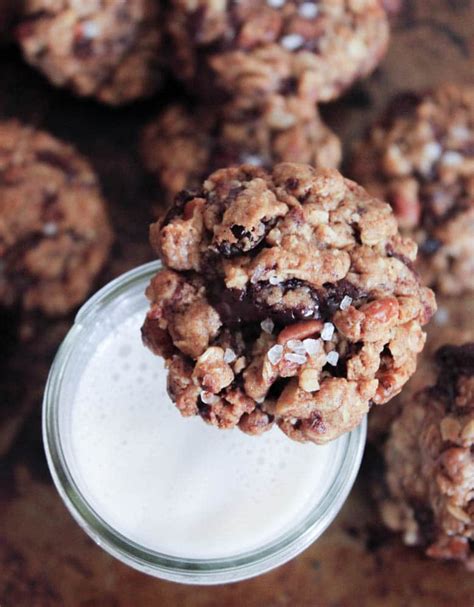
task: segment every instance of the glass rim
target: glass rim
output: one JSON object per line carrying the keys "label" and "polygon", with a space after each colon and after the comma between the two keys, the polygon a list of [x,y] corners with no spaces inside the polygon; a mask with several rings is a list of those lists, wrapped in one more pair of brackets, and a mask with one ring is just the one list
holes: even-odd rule
{"label": "glass rim", "polygon": [[336,472],[334,480],[323,497],[298,524],[274,540],[260,547],[233,557],[202,559],[178,557],[164,554],[143,546],[124,536],[105,521],[94,509],[76,483],[63,448],[58,414],[61,404],[60,392],[66,368],[83,333],[101,310],[132,288],[149,281],[162,266],[158,260],[138,267],[118,277],[106,285],[91,297],[78,312],[73,325],[59,348],[50,370],[44,394],[42,419],[44,447],[49,468],[56,488],[72,516],[84,531],[104,550],[122,562],[142,572],[171,581],[190,584],[208,585],[240,581],[266,572],[285,563],[300,553],[318,538],[334,519],[348,496],[359,470],[365,444],[367,422],[365,418],[361,424],[351,432],[338,439],[345,441],[345,451],[342,456],[340,469]]}

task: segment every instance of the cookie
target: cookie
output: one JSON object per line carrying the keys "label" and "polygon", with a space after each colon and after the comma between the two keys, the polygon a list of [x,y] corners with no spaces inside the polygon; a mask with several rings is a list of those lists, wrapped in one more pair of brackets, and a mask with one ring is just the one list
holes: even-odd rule
{"label": "cookie", "polygon": [[396,98],[388,109],[383,119],[370,130],[366,138],[355,150],[352,173],[369,191],[387,200],[392,204],[403,232],[416,239],[420,252],[416,266],[426,283],[444,294],[453,295],[474,290],[474,86],[443,85],[436,90],[422,94],[407,94]]}
{"label": "cookie", "polygon": [[372,403],[383,404],[396,395],[415,370],[417,356],[426,341],[422,328],[436,309],[432,291],[421,286],[412,266],[416,252],[415,243],[399,236],[395,218],[389,205],[367,194],[360,186],[344,178],[334,169],[317,169],[305,164],[281,163],[270,172],[250,165],[218,170],[209,177],[197,192],[182,191],[163,221],[151,226],[151,242],[166,267],[153,278],[147,292],[151,305],[143,327],[143,339],[151,350],[167,359],[170,395],[183,415],[199,415],[206,421],[222,428],[237,427],[251,434],[258,434],[275,423],[293,440],[325,443],[358,426]]}
{"label": "cookie", "polygon": [[167,30],[171,41],[170,63],[176,77],[189,84],[194,91],[212,99],[217,95],[260,99],[264,96],[293,93],[312,102],[336,99],[356,80],[370,73],[380,61],[387,47],[389,32],[386,12],[379,0],[243,0],[239,2],[215,2],[208,0],[171,0],[166,17]]}
{"label": "cookie", "polygon": [[48,0],[26,0],[16,31],[19,44],[27,61],[41,71],[54,85],[68,88],[78,95],[94,97],[104,103],[119,105],[150,95],[157,89],[161,79],[160,56],[161,37],[159,23],[159,3],[155,0],[108,0],[104,2],[79,2],[72,0],[61,0],[52,3]]}
{"label": "cookie", "polygon": [[403,407],[399,416],[393,423],[384,449],[386,494],[380,501],[380,509],[384,522],[390,529],[402,533],[405,544],[422,546],[428,556],[441,559],[452,559],[464,562],[468,569],[474,570],[474,552],[472,546],[474,535],[474,513],[472,507],[472,497],[474,489],[474,466],[472,452],[474,445],[474,342],[458,345],[445,345],[438,350],[435,357],[438,368],[438,377],[433,385],[428,385]]}
{"label": "cookie", "polygon": [[0,306],[20,305],[25,311],[37,309],[49,315],[64,314],[83,301],[108,255],[112,238],[112,233],[97,179],[88,162],[73,148],[45,133],[23,125],[15,121],[0,122]]}
{"label": "cookie", "polygon": [[[437,310],[427,329],[427,339],[425,347],[418,358],[416,371],[404,387],[401,393],[391,401],[390,407],[372,407],[368,417],[368,429],[367,440],[373,446],[382,451],[394,420],[400,415],[401,409],[405,406],[410,406],[418,392],[427,386],[435,384],[438,371],[435,362],[435,352],[444,344],[460,345],[468,341],[474,341],[474,329],[472,322],[473,301],[464,302],[460,305],[451,298],[444,299],[437,297]],[[461,318],[455,318],[455,307],[457,313],[461,307],[461,313]]]}
{"label": "cookie", "polygon": [[181,105],[172,105],[144,129],[141,146],[142,157],[146,167],[155,178],[159,186],[164,206],[169,207],[177,193],[183,189],[198,188],[207,175],[219,168],[248,163],[269,169],[276,163],[281,161],[304,162],[317,166],[338,167],[341,157],[341,147],[339,139],[322,121],[314,105],[291,98],[285,100],[275,106],[270,103],[260,105],[259,110],[242,107],[235,103],[218,108],[203,106],[189,109]]}

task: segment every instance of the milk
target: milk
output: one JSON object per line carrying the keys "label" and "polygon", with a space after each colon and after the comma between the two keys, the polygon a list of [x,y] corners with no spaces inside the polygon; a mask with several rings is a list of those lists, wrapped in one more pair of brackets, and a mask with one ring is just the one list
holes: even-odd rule
{"label": "milk", "polygon": [[143,346],[139,330],[147,307],[143,296],[132,312],[125,302],[105,318],[96,320],[94,331],[85,330],[81,342],[81,353],[63,381],[60,429],[67,465],[79,490],[98,516],[124,536],[146,548],[175,557],[203,559],[231,557],[261,548],[299,525],[324,497],[339,471],[347,444],[344,438],[324,446],[295,443],[276,428],[259,437],[248,436],[238,430],[221,430],[207,425],[199,418],[183,418],[168,397],[166,390],[166,372],[163,362]]}

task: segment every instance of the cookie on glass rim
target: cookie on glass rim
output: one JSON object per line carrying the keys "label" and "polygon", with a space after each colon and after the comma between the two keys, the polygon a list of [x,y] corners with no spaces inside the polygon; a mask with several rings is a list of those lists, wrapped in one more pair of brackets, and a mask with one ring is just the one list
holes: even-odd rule
{"label": "cookie on glass rim", "polygon": [[434,293],[421,286],[412,265],[416,255],[416,244],[399,236],[396,220],[389,205],[377,199],[333,169],[316,169],[304,164],[281,163],[270,172],[250,165],[218,170],[207,179],[199,190],[181,192],[164,220],[151,226],[151,242],[165,266],[152,280],[147,292],[151,304],[143,328],[144,343],[167,361],[170,396],[183,415],[200,415],[204,420],[221,428],[237,427],[253,435],[268,429],[275,422],[291,439],[325,443],[358,426],[372,404],[383,404],[396,395],[415,370],[417,356],[426,341],[422,327],[435,311]]}

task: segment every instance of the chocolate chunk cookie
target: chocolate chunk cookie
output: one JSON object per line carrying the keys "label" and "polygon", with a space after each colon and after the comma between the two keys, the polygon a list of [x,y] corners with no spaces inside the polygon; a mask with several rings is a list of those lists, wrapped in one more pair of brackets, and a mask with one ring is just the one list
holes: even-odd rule
{"label": "chocolate chunk cookie", "polygon": [[38,309],[49,315],[65,313],[81,302],[89,290],[94,279],[106,260],[111,244],[112,234],[97,180],[89,164],[71,147],[42,132],[22,125],[15,121],[0,123],[0,304],[6,306],[19,303],[26,310]]}
{"label": "chocolate chunk cookie", "polygon": [[79,2],[72,0],[60,0],[53,2],[46,0],[25,0],[22,14],[17,29],[17,38],[27,61],[42,71],[53,84],[70,88],[78,95],[94,97],[103,102],[114,105],[122,104],[154,93],[160,81],[160,52],[161,38],[159,25],[159,3],[155,0],[106,0],[102,2]]}
{"label": "chocolate chunk cookie", "polygon": [[474,570],[474,552],[472,546],[474,538],[474,514],[472,497],[474,490],[474,343],[470,342],[459,346],[445,345],[436,352],[439,374],[435,385],[423,389],[410,403],[406,403],[396,421],[392,424],[389,437],[384,451],[386,470],[385,476],[387,493],[379,504],[384,521],[389,528],[402,533],[405,544],[422,546],[429,557],[463,561],[470,570]]}
{"label": "chocolate chunk cookie", "polygon": [[239,2],[202,0],[171,0],[167,16],[167,27],[172,43],[171,64],[177,77],[191,85],[193,90],[212,98],[220,92],[234,97],[257,98],[274,94],[296,93],[301,97],[313,101],[326,101],[337,98],[357,79],[371,72],[380,61],[386,50],[389,34],[386,13],[379,0],[243,0]]}
{"label": "chocolate chunk cookie", "polygon": [[416,239],[420,250],[417,267],[426,283],[443,293],[451,295],[474,289],[474,86],[443,85],[435,91],[423,94],[407,94],[396,98],[388,109],[384,118],[372,128],[367,137],[355,150],[353,174],[369,191],[389,201],[393,207],[403,231]]}
{"label": "chocolate chunk cookie", "polygon": [[197,192],[182,191],[163,221],[151,226],[151,242],[166,267],[155,276],[147,291],[151,306],[143,327],[144,341],[154,352],[165,357],[169,369],[169,393],[183,415],[200,415],[205,421],[224,428],[237,426],[252,435],[264,431],[275,421],[291,439],[325,443],[358,426],[372,403],[383,404],[398,393],[415,370],[417,356],[426,340],[422,328],[436,308],[431,290],[421,287],[412,266],[417,245],[399,236],[396,221],[389,205],[368,195],[362,188],[333,169],[316,169],[304,164],[281,163],[270,172],[250,165],[218,170],[209,177]]}
{"label": "chocolate chunk cookie", "polygon": [[333,168],[338,167],[341,156],[340,140],[321,120],[316,109],[312,104],[290,97],[285,100],[280,97],[277,104],[271,103],[261,104],[260,109],[241,107],[238,103],[228,104],[223,108],[210,108],[206,106],[188,109],[180,105],[173,105],[146,127],[142,139],[142,157],[147,168],[156,178],[162,194],[162,202],[169,207],[179,190],[198,188],[207,175],[219,168],[239,165],[245,163],[270,168],[274,163],[284,161],[301,162]]}

